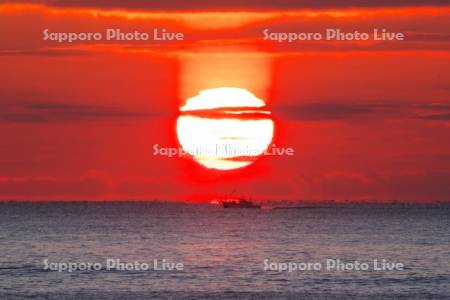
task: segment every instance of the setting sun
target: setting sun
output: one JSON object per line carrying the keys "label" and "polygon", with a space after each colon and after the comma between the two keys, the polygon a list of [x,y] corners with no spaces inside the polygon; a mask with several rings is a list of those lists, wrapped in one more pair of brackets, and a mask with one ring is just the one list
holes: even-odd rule
{"label": "setting sun", "polygon": [[265,102],[259,99],[247,90],[239,88],[223,87],[224,88],[219,88],[204,90],[199,92],[199,95],[193,97],[186,100],[186,105],[180,108],[181,111],[189,111],[201,109],[209,109],[231,107],[253,107],[257,108],[265,106]]}
{"label": "setting sun", "polygon": [[[182,148],[192,156],[196,162],[210,169],[229,170],[248,166],[267,149],[272,140],[274,128],[273,121],[265,116],[270,112],[258,110],[265,106],[265,102],[244,89],[223,87],[201,91],[197,96],[187,99],[186,104],[179,109],[183,114],[177,119],[177,135]],[[225,109],[235,109],[229,112]]]}

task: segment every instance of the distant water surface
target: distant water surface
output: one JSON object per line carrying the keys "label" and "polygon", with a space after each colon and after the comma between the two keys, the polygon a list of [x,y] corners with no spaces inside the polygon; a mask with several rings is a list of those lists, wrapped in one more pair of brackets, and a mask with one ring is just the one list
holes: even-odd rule
{"label": "distant water surface", "polygon": [[[325,298],[329,299],[366,298],[442,299],[450,297],[450,205],[424,206],[399,206],[359,205],[331,208],[274,210],[244,209],[223,209],[216,206],[163,203],[84,203],[0,203],[0,299],[20,299],[28,297],[36,299],[140,299],[145,298],[182,299],[222,298],[271,299]],[[273,270],[264,270],[264,259],[273,262],[323,262],[327,259],[339,259],[345,262],[371,262],[375,259],[404,263],[404,271],[308,271],[280,272]],[[184,271],[135,271],[100,270],[65,272],[44,270],[44,260],[51,262],[98,262],[104,264],[107,258],[118,259],[124,262],[151,262],[155,259],[183,263]]]}

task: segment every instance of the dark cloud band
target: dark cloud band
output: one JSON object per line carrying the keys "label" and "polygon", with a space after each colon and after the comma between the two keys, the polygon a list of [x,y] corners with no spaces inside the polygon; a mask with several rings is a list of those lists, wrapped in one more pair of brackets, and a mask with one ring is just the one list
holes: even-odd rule
{"label": "dark cloud band", "polygon": [[361,7],[389,7],[412,6],[443,6],[450,5],[449,0],[394,0],[386,1],[352,0],[347,1],[329,0],[322,1],[312,0],[281,0],[277,1],[269,0],[229,0],[225,1],[221,0],[212,1],[208,0],[172,0],[168,1],[150,0],[133,0],[129,1],[109,0],[33,0],[23,1],[24,2],[41,3],[53,6],[64,7],[88,7],[109,8],[132,9],[139,9],[165,11],[213,10],[220,11],[238,10],[241,11],[250,11],[306,9],[342,8]]}

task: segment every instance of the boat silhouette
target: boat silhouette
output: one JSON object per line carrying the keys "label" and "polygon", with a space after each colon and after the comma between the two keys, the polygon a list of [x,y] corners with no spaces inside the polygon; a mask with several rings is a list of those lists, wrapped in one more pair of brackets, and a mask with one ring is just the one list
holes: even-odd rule
{"label": "boat silhouette", "polygon": [[255,204],[252,202],[248,200],[241,198],[240,199],[224,200],[220,200],[221,205],[222,203],[223,208],[261,208],[261,205]]}

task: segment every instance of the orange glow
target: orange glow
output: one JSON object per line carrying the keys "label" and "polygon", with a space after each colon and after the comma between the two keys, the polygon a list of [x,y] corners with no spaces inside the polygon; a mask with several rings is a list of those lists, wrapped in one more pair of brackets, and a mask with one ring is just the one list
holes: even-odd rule
{"label": "orange glow", "polygon": [[[181,65],[179,90],[181,99],[186,99],[196,95],[198,91],[222,87],[226,87],[237,86],[250,91],[256,95],[256,97],[263,99],[268,99],[268,89],[270,86],[270,66],[271,60],[270,56],[263,53],[251,52],[242,52],[252,49],[239,48],[234,52],[229,52],[230,49],[223,47],[215,47],[213,48],[205,48],[196,53],[186,53],[180,54]],[[262,102],[257,102],[260,104],[254,107],[260,107]]]}
{"label": "orange glow", "polygon": [[14,13],[26,11],[42,12],[54,15],[68,15],[70,14],[91,16],[96,18],[101,17],[105,17],[122,18],[130,20],[164,20],[176,22],[193,29],[225,29],[236,28],[259,22],[289,17],[296,18],[308,18],[310,19],[322,17],[333,18],[348,18],[371,17],[391,15],[400,16],[421,14],[422,15],[443,15],[450,14],[450,7],[397,7],[361,8],[324,9],[320,10],[307,9],[284,11],[280,10],[266,11],[254,11],[246,9],[239,11],[164,11],[107,9],[84,7],[63,7],[63,8],[48,6],[40,4],[21,3],[17,4],[5,3],[0,5],[0,13]]}

